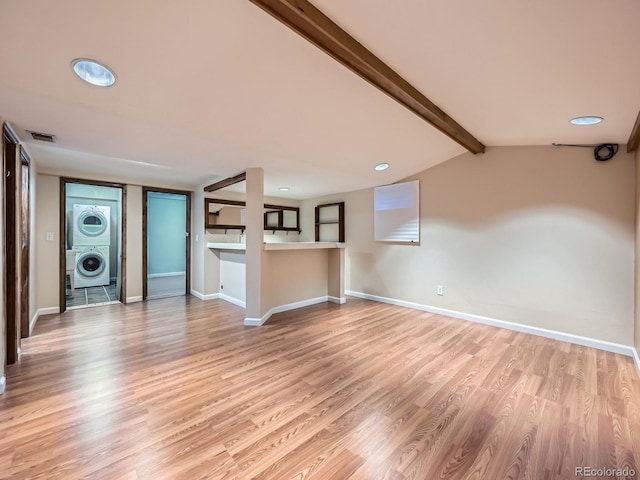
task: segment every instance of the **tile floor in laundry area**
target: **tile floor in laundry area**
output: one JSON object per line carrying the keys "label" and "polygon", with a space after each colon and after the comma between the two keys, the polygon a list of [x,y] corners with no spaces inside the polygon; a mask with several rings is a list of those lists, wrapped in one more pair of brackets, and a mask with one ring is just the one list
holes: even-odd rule
{"label": "tile floor in laundry area", "polygon": [[98,286],[82,288],[75,288],[72,297],[71,294],[70,287],[67,283],[66,301],[67,309],[80,308],[96,305],[104,305],[114,303],[119,303],[116,293],[116,286],[114,281],[110,285],[104,286]]}

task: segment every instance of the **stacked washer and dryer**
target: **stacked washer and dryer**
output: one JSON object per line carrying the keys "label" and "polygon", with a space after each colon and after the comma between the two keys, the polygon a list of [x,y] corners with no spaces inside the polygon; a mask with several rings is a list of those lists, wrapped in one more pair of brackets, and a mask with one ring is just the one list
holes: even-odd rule
{"label": "stacked washer and dryer", "polygon": [[83,205],[75,204],[73,210],[73,241],[72,248],[76,253],[76,267],[74,273],[75,288],[79,288],[106,285],[110,284],[110,272],[109,266],[111,235],[110,218],[110,206]]}

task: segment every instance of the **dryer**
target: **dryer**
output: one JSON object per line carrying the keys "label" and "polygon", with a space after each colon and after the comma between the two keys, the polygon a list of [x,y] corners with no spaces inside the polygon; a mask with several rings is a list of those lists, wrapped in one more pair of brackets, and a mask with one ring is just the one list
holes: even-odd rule
{"label": "dryer", "polygon": [[74,272],[74,276],[75,288],[79,288],[105,285],[109,285],[110,280],[109,257],[109,253],[110,247],[105,245],[99,246],[74,246],[73,249],[76,253],[76,266]]}
{"label": "dryer", "polygon": [[110,206],[105,206],[85,205],[75,204],[73,210],[73,246],[84,245],[110,245],[111,236],[110,223]]}

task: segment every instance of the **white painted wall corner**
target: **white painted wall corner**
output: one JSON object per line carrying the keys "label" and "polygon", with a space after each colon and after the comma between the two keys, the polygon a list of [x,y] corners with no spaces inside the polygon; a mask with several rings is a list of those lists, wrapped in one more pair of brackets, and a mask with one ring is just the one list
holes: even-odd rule
{"label": "white painted wall corner", "polygon": [[637,349],[636,348],[632,348],[633,352],[633,356],[637,370],[639,376],[640,378],[640,356]]}
{"label": "white painted wall corner", "polygon": [[221,299],[235,305],[239,306],[243,308],[246,308],[246,302],[227,295],[222,293],[219,293],[217,298]]}
{"label": "white painted wall corner", "polygon": [[203,301],[216,299],[220,298],[218,293],[210,294],[205,295],[195,290],[190,290],[190,294]]}
{"label": "white painted wall corner", "polygon": [[[629,345],[625,345],[571,334],[563,332],[530,326],[473,314],[444,309],[436,307],[364,293],[352,291],[345,291],[346,294],[356,297],[395,305],[464,320],[510,330],[531,334],[543,337],[621,354],[631,356],[637,355],[635,348]],[[638,365],[638,359],[635,364]]]}
{"label": "white painted wall corner", "polygon": [[42,308],[37,310],[34,315],[30,322],[29,327],[29,335],[31,335],[38,320],[40,316],[45,315],[52,314],[56,314],[60,313],[60,307],[48,307],[46,308]]}
{"label": "white painted wall corner", "polygon": [[246,317],[244,320],[244,325],[249,326],[260,326],[264,324],[268,318],[267,315],[266,315],[261,318],[254,318]]}
{"label": "white painted wall corner", "polygon": [[328,299],[328,301],[333,303],[340,304],[345,304],[346,302],[346,298],[344,297],[339,297],[329,296]]}

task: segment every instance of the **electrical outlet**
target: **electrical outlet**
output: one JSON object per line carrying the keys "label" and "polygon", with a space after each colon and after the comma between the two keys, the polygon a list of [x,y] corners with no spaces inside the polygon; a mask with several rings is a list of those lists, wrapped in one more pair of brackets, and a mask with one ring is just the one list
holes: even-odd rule
{"label": "electrical outlet", "polygon": [[52,232],[46,232],[46,240],[49,241],[53,241],[54,239],[54,233]]}
{"label": "electrical outlet", "polygon": [[443,296],[443,287],[442,285],[438,285],[437,288],[437,295]]}

